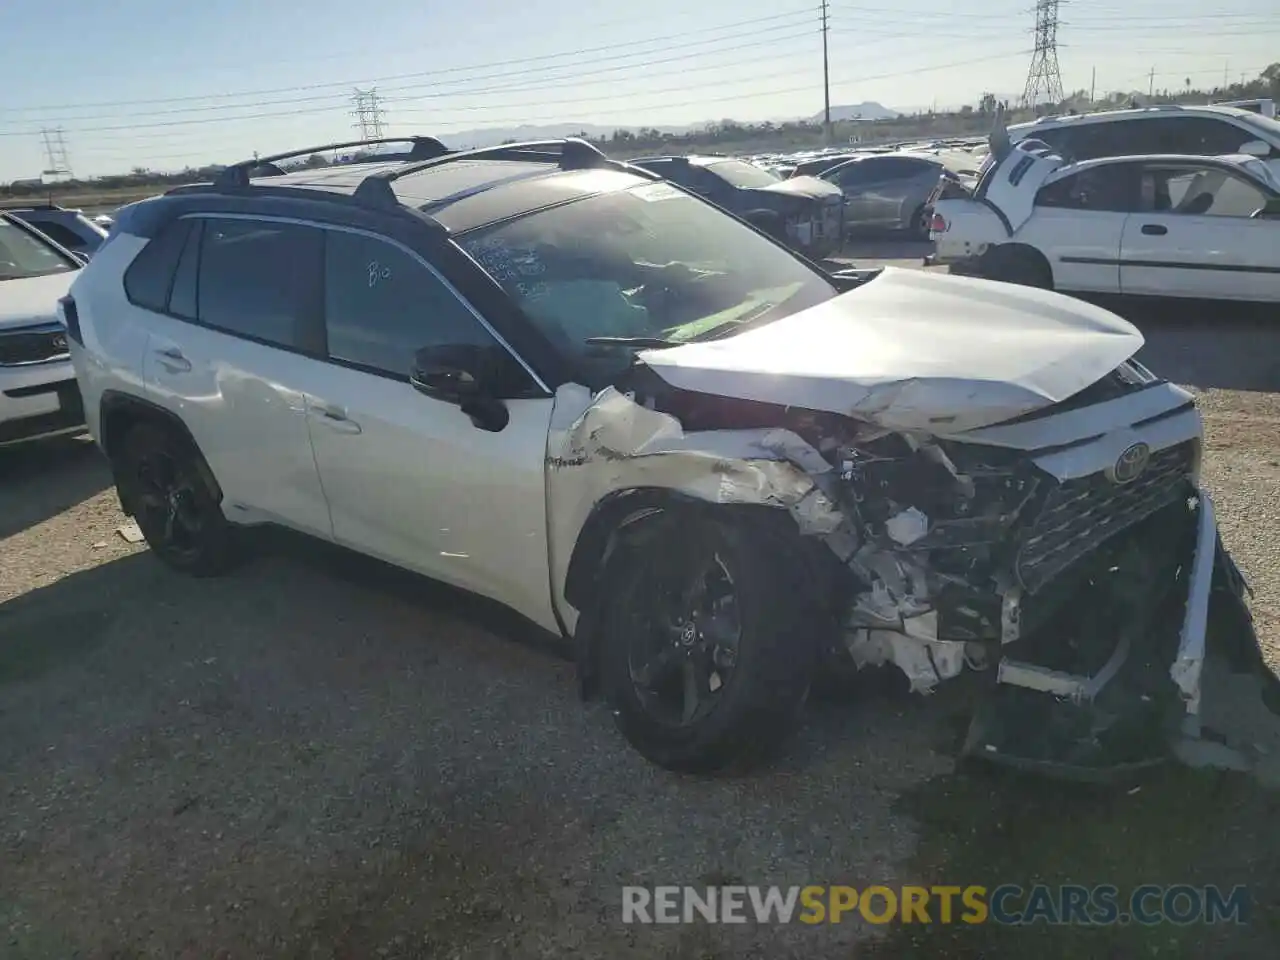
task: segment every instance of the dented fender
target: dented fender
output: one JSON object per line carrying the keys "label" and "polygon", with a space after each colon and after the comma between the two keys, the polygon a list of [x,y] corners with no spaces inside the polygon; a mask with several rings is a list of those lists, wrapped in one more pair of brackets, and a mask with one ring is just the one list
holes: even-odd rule
{"label": "dented fender", "polygon": [[[583,611],[567,598],[570,568],[594,513],[626,491],[649,491],[667,497],[684,497],[712,504],[763,505],[788,511],[802,533],[821,535],[834,531],[844,520],[838,505],[821,489],[820,478],[835,472],[820,453],[794,432],[784,429],[714,430],[686,433],[676,416],[646,408],[611,386],[593,396],[585,387],[570,383],[558,389],[547,452],[547,504],[553,597],[563,622],[572,633]],[[636,510],[653,510],[653,498],[636,502]]]}

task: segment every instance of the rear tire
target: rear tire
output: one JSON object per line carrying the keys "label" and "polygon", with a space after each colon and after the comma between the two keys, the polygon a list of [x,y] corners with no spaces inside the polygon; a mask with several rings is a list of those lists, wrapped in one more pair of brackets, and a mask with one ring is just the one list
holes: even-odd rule
{"label": "rear tire", "polygon": [[194,576],[215,576],[231,570],[241,557],[233,526],[225,519],[201,456],[190,441],[170,429],[150,423],[134,425],[124,439],[116,467],[122,502],[133,516],[153,553],[170,568]]}
{"label": "rear tire", "polygon": [[666,514],[647,523],[616,550],[604,574],[600,612],[596,623],[602,686],[613,707],[618,728],[633,747],[652,762],[677,772],[704,772],[753,766],[773,755],[773,748],[789,733],[809,691],[817,645],[805,622],[805,592],[791,580],[775,539],[763,535],[748,523],[721,522],[703,515]]}
{"label": "rear tire", "polygon": [[981,265],[982,276],[989,279],[1048,290],[1053,290],[1052,270],[1047,260],[1037,251],[1027,247],[1012,245],[1002,245],[991,248],[982,258]]}

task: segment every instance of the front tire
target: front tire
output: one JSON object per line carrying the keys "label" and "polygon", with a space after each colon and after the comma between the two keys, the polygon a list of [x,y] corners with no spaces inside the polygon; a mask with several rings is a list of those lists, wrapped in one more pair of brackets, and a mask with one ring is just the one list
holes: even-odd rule
{"label": "front tire", "polygon": [[601,614],[597,621],[602,683],[621,733],[646,759],[677,772],[710,772],[728,767],[745,768],[766,759],[792,727],[809,690],[817,646],[811,629],[806,630],[804,591],[792,581],[777,543],[745,523],[667,513],[647,523],[617,549],[605,573]]}
{"label": "front tire", "polygon": [[200,454],[189,441],[172,430],[148,422],[134,426],[125,437],[117,468],[122,500],[137,523],[152,552],[169,567],[192,576],[213,576],[227,572],[240,560],[233,528],[223,514],[218,499],[208,480]]}

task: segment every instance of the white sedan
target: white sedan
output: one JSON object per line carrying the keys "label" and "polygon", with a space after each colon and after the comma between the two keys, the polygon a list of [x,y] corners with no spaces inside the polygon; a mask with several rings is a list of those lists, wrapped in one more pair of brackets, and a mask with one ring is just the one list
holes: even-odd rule
{"label": "white sedan", "polygon": [[1264,163],[1252,157],[1139,156],[1107,158],[1068,163],[1039,141],[1025,140],[1014,146],[992,149],[994,157],[972,195],[936,199],[931,227],[937,261],[986,278],[1075,292],[1280,302],[1280,184]]}

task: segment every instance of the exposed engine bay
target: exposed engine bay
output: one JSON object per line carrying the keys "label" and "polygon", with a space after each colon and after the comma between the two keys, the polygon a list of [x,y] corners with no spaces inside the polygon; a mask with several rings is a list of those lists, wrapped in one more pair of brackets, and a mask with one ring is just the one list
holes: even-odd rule
{"label": "exposed engine bay", "polygon": [[[638,364],[622,392],[608,394],[568,431],[570,456],[551,466],[563,470],[608,459],[610,488],[625,484],[626,462],[642,463],[647,481],[669,483],[699,499],[723,503],[757,503],[789,510],[804,540],[818,539],[828,547],[819,582],[831,583],[837,634],[831,647],[859,668],[892,664],[920,694],[970,669],[982,673],[990,688],[974,716],[965,747],[968,754],[1061,775],[1090,779],[1163,760],[1182,742],[1201,737],[1200,680],[1211,617],[1231,634],[1220,642],[1228,661],[1252,670],[1262,662],[1245,603],[1243,579],[1218,539],[1211,501],[1198,489],[1199,433],[1156,447],[1132,436],[1108,468],[1060,478],[1041,466],[1057,447],[1037,451],[888,429],[848,417],[671,389]],[[1155,382],[1140,366],[1127,366],[1043,416],[1117,399]],[[1236,748],[1225,748],[1206,763],[1239,767],[1253,762]],[[1262,664],[1260,693],[1278,714],[1274,677]]]}

